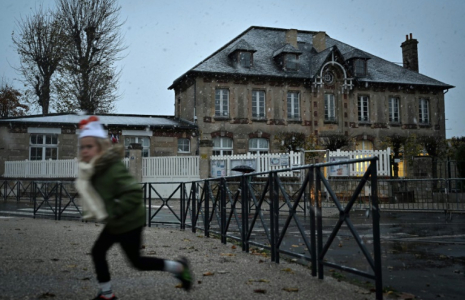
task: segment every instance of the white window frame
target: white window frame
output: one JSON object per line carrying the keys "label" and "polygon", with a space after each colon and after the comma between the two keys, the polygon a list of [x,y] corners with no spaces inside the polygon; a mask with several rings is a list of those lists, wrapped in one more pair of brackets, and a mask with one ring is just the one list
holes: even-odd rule
{"label": "white window frame", "polygon": [[178,138],[178,153],[190,153],[190,139],[186,138]]}
{"label": "white window frame", "polygon": [[358,121],[361,122],[368,122],[370,121],[369,110],[369,96],[363,95],[358,97]]}
{"label": "white window frame", "polygon": [[325,112],[325,121],[328,122],[336,122],[336,108],[335,95],[333,94],[328,94],[325,94],[325,108],[324,106]]}
{"label": "white window frame", "polygon": [[300,92],[291,91],[287,93],[287,107],[288,119],[291,120],[300,120],[301,116],[300,115]]}
{"label": "white window frame", "polygon": [[[29,137],[29,160],[33,161],[44,160],[58,160],[58,134],[52,133],[31,133]],[[34,160],[32,155],[33,149],[38,149],[41,153],[41,159],[35,159],[37,155],[34,156]],[[36,143],[38,142],[33,143],[33,136],[35,137],[35,141],[37,141],[37,138],[40,137],[42,138],[42,143]],[[49,139],[51,143],[47,143],[47,139]],[[50,151],[52,153],[46,153]]]}
{"label": "white window frame", "polygon": [[213,155],[221,155],[219,156],[232,155],[233,153],[233,141],[231,138],[225,137],[216,137],[212,139],[213,143],[213,149],[212,147]]}
{"label": "white window frame", "polygon": [[260,153],[260,154],[269,152],[269,140],[264,138],[253,138],[249,139],[249,152],[254,154],[256,153]]}
{"label": "white window frame", "polygon": [[261,90],[253,90],[252,93],[252,118],[255,119],[265,119],[266,114],[265,95],[265,91]]}
{"label": "white window frame", "polygon": [[389,100],[389,122],[394,123],[399,123],[400,121],[400,99],[397,97],[390,97]]}
{"label": "white window frame", "polygon": [[[147,135],[142,136],[138,136],[126,135],[124,137],[125,157],[129,157],[129,145],[132,143],[138,143],[142,145],[142,157],[150,157],[150,137]],[[141,143],[138,141],[144,141],[145,139],[148,141],[147,144]],[[129,141],[129,144],[127,140],[128,139],[134,139],[134,141]]]}
{"label": "white window frame", "polygon": [[430,123],[429,112],[429,99],[424,98],[420,98],[419,101],[419,123],[422,124],[428,124]]}
{"label": "white window frame", "polygon": [[218,117],[229,117],[229,90],[227,89],[221,88],[215,90],[215,116]]}

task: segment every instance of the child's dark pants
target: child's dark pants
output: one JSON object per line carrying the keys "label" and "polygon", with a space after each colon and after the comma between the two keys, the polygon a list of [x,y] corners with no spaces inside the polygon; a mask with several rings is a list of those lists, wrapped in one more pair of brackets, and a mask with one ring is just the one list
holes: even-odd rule
{"label": "child's dark pants", "polygon": [[140,255],[140,251],[142,239],[142,234],[143,226],[122,234],[113,235],[115,234],[110,234],[106,228],[101,232],[92,249],[92,256],[97,276],[98,282],[107,282],[111,280],[108,265],[106,258],[106,253],[114,243],[119,243],[132,265],[139,270],[143,270],[147,271],[152,270],[156,270],[160,271],[164,269],[164,260],[154,257],[144,257]]}

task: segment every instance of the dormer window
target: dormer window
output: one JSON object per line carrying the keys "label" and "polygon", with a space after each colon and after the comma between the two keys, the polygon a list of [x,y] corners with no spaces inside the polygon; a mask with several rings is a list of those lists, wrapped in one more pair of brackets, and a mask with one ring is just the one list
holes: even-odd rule
{"label": "dormer window", "polygon": [[240,66],[245,67],[243,68],[248,68],[252,67],[252,53],[250,52],[239,52],[239,60]]}
{"label": "dormer window", "polygon": [[232,63],[234,67],[238,67],[249,68],[253,67],[253,53],[257,51],[248,43],[243,39],[242,39],[236,43],[231,49],[228,54],[228,56],[231,60]]}
{"label": "dormer window", "polygon": [[353,76],[358,77],[366,77],[368,73],[367,68],[367,61],[372,58],[369,55],[362,51],[358,49],[354,49],[342,55],[350,67]]}
{"label": "dormer window", "polygon": [[273,57],[276,63],[285,71],[296,71],[298,68],[298,59],[299,55],[303,52],[289,44],[285,44],[284,46],[278,49],[273,53]]}
{"label": "dormer window", "polygon": [[296,54],[285,54],[284,59],[284,66],[286,70],[297,70],[297,60],[298,58]]}
{"label": "dormer window", "polygon": [[365,77],[367,73],[366,68],[367,64],[366,60],[362,59],[355,59],[354,62],[354,75],[357,77]]}

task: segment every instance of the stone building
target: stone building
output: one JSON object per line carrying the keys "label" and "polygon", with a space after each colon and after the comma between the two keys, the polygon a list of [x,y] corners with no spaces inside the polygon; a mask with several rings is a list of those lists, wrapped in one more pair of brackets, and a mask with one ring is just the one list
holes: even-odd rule
{"label": "stone building", "polygon": [[[0,169],[3,173],[5,161],[41,160],[56,159],[71,159],[77,157],[78,151],[77,145],[78,141],[78,123],[85,117],[74,114],[53,114],[44,116],[31,116],[0,119]],[[154,156],[173,156],[194,155],[197,148],[195,136],[198,128],[192,123],[170,116],[128,115],[112,114],[110,115],[97,115],[108,132],[109,137],[125,145],[126,149],[132,143],[138,143],[142,145],[142,153],[143,157]],[[126,156],[130,151],[126,150]]]}
{"label": "stone building", "polygon": [[357,141],[352,147],[358,149],[379,149],[381,138],[395,134],[406,136],[410,134],[445,136],[445,118],[444,95],[452,86],[419,73],[417,42],[410,34],[402,44],[403,67],[332,38],[324,32],[280,29],[254,26],[245,31],[176,79],[170,87],[175,93],[175,116],[198,124],[200,135],[196,137],[199,141],[201,159],[213,154],[235,154],[251,152],[280,152],[280,140],[275,138],[278,134],[293,132],[320,137],[331,134],[347,135]]}

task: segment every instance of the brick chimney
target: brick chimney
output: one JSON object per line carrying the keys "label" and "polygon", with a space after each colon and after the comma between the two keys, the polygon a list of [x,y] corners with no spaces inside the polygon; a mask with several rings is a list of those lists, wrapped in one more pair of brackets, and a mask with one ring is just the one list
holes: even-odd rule
{"label": "brick chimney", "polygon": [[313,47],[318,53],[326,49],[326,33],[324,32],[318,32],[318,33],[313,35]]}
{"label": "brick chimney", "polygon": [[419,72],[418,54],[418,50],[417,46],[418,42],[417,40],[412,38],[412,33],[410,33],[410,36],[406,35],[406,41],[405,41],[401,44],[403,61],[403,67],[416,72]]}
{"label": "brick chimney", "polygon": [[286,33],[286,43],[291,45],[297,49],[298,49],[297,40],[297,29],[289,29]]}

